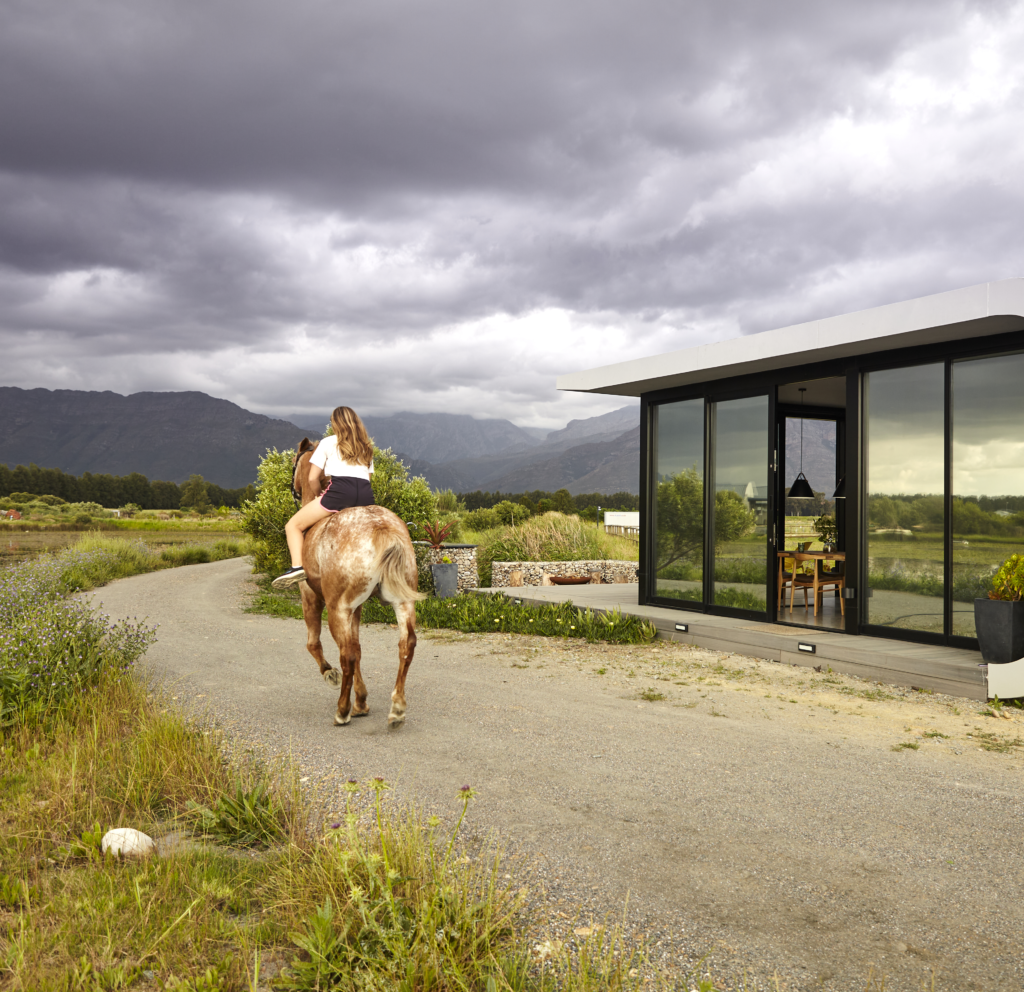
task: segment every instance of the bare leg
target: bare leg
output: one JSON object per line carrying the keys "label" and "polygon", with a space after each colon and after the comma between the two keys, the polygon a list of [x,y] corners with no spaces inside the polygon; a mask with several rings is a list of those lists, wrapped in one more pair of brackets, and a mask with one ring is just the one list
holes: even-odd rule
{"label": "bare leg", "polygon": [[415,605],[411,602],[394,604],[399,630],[399,667],[395,687],[391,697],[392,704],[388,719],[389,727],[401,726],[405,719],[406,710],[405,685],[407,674],[412,662],[417,640],[415,630]]}
{"label": "bare leg", "polygon": [[326,662],[321,643],[322,615],[325,601],[306,583],[301,583],[300,590],[303,613],[307,629],[307,649],[317,663],[321,674],[328,683],[334,685],[340,685],[340,673]]}
{"label": "bare leg", "polygon": [[322,518],[329,515],[331,511],[325,510],[320,504],[318,500],[313,500],[305,505],[292,516],[285,525],[285,534],[292,566],[297,567],[302,565],[302,554],[305,531]]}
{"label": "bare leg", "polygon": [[[334,721],[336,725],[345,725],[351,720],[351,695],[356,667],[359,655],[358,630],[358,622],[353,611],[336,603],[329,611],[328,620],[331,633],[339,648],[342,680],[337,709]],[[363,689],[365,703],[365,685]]]}

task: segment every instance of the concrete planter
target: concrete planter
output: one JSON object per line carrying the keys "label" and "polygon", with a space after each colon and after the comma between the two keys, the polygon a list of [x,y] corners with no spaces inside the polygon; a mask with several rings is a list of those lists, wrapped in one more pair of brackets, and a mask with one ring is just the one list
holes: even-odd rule
{"label": "concrete planter", "polygon": [[434,584],[436,598],[449,598],[458,595],[458,565],[454,563],[439,563],[430,566]]}
{"label": "concrete planter", "polygon": [[1004,664],[1024,658],[1024,601],[991,600],[978,598],[975,602],[976,631],[983,660],[990,664]]}

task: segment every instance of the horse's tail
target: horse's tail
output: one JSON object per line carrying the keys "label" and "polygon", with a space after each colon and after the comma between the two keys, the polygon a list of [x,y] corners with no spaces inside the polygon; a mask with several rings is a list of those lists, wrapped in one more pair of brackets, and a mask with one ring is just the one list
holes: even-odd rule
{"label": "horse's tail", "polygon": [[416,560],[411,545],[406,541],[395,540],[393,536],[378,532],[378,542],[387,541],[382,545],[378,543],[378,553],[376,565],[381,577],[379,582],[381,597],[385,602],[394,603],[411,602],[425,599],[425,595],[416,590],[415,585],[411,585],[407,577],[409,573],[416,574]]}

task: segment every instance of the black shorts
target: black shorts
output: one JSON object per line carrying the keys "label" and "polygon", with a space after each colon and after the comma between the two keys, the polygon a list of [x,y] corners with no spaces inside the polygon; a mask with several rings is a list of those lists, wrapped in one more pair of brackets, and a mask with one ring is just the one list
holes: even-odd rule
{"label": "black shorts", "polygon": [[372,487],[369,481],[360,478],[343,476],[339,477],[332,476],[330,485],[320,498],[319,502],[322,508],[331,512],[336,512],[350,507],[374,505],[375,501],[373,495]]}

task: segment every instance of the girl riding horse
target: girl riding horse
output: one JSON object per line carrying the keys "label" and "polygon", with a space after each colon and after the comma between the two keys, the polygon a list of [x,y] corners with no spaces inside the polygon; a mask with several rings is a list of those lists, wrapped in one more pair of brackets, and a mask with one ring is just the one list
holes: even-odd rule
{"label": "girl riding horse", "polygon": [[274,588],[286,588],[296,585],[307,577],[303,568],[302,553],[305,532],[324,517],[350,507],[375,505],[370,479],[373,472],[373,448],[361,419],[350,407],[338,406],[331,415],[332,434],[321,440],[309,461],[309,485],[318,487],[321,474],[330,476],[330,484],[317,499],[309,502],[294,514],[284,527],[292,566],[272,582]]}

